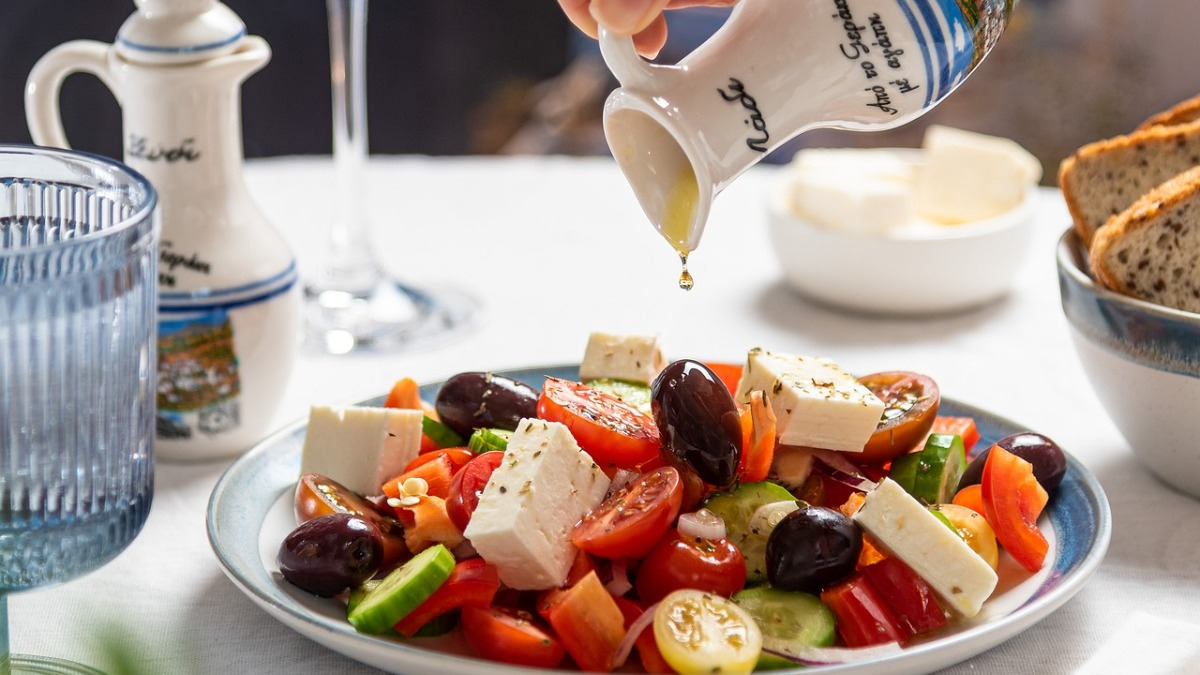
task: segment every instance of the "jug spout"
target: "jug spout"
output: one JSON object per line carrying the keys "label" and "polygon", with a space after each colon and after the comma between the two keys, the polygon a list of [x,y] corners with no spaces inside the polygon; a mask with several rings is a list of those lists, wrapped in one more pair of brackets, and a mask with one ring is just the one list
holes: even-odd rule
{"label": "jug spout", "polygon": [[251,75],[263,68],[269,61],[271,57],[271,51],[267,42],[259,36],[246,36],[240,42],[236,50],[230,54],[210,59],[199,65],[204,68],[221,74],[215,77],[224,77],[234,84],[239,84]]}
{"label": "jug spout", "polygon": [[698,246],[713,198],[718,191],[719,180],[713,176],[712,163],[704,160],[703,151],[696,143],[696,137],[683,131],[682,121],[672,117],[673,111],[658,107],[650,96],[627,89],[618,89],[607,99],[604,116],[604,132],[615,160],[635,194],[643,211],[662,236],[683,257]]}

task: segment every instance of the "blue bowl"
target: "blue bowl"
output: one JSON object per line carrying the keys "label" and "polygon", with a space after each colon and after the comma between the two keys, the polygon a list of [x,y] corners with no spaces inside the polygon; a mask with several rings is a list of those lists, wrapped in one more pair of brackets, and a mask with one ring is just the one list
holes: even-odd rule
{"label": "blue bowl", "polygon": [[1057,266],[1062,305],[1079,359],[1096,394],[1136,456],[1165,483],[1200,499],[1200,408],[1200,314],[1168,308],[1111,291],[1096,284],[1088,273],[1087,254],[1076,232],[1072,228],[1061,237],[1057,249]]}

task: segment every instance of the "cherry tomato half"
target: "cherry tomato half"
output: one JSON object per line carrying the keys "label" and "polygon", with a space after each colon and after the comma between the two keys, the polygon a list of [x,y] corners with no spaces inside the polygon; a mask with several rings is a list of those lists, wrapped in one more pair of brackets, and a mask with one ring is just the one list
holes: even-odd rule
{"label": "cherry tomato half", "polygon": [[695,589],[729,597],[744,587],[746,578],[745,560],[740,551],[726,539],[712,540],[681,537],[677,530],[672,530],[652,548],[637,570],[636,587],[639,598],[644,602],[657,602],[675,590]]}
{"label": "cherry tomato half", "polygon": [[680,509],[683,495],[683,488],[678,471],[672,467],[661,467],[643,475],[610,494],[601,504],[586,515],[574,529],[571,535],[572,542],[580,549],[604,558],[641,558],[658,542],[671,526]]}
{"label": "cherry tomato half", "polygon": [[453,524],[461,530],[465,530],[470,518],[477,506],[482,492],[495,469],[499,466],[504,456],[503,452],[493,451],[480,454],[470,461],[454,475],[446,499],[447,514]]}
{"label": "cherry tomato half", "polygon": [[460,619],[467,641],[479,656],[486,659],[535,668],[554,668],[565,658],[565,649],[560,641],[530,612],[493,606],[488,608],[462,607]]}
{"label": "cherry tomato half", "polygon": [[382,535],[384,548],[383,565],[390,566],[410,554],[403,538],[403,527],[397,519],[382,513],[368,500],[328,477],[314,473],[304,473],[298,481],[294,495],[294,513],[297,523],[301,524],[320,516],[341,513],[362,516],[376,526]]}
{"label": "cherry tomato half", "polygon": [[659,456],[660,435],[652,418],[610,394],[575,382],[554,378],[546,378],[537,403],[538,418],[561,423],[568,427],[579,445],[604,469],[618,468],[633,469]]}
{"label": "cherry tomato half", "polygon": [[860,377],[859,381],[884,402],[885,408],[881,421],[861,454],[855,457],[856,461],[864,463],[881,463],[912,450],[927,436],[934,422],[940,402],[939,388],[933,379],[921,374],[905,371],[887,371]]}

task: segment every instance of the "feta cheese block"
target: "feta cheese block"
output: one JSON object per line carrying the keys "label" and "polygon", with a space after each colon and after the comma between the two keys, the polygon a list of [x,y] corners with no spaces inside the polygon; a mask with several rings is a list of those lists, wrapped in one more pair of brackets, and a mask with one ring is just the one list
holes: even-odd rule
{"label": "feta cheese block", "polygon": [[864,234],[880,234],[904,226],[914,215],[912,188],[915,169],[913,163],[897,153],[881,150],[811,148],[798,151],[789,167],[789,205],[796,215],[828,229]]}
{"label": "feta cheese block", "polygon": [[780,444],[804,446],[848,452],[861,452],[880,422],[885,408],[884,403],[854,377],[828,359],[773,353],[757,348],[749,352],[737,393],[737,401],[748,404],[751,391],[763,390],[777,418],[777,436]]}
{"label": "feta cheese block", "polygon": [[600,379],[614,379],[649,385],[667,364],[657,337],[641,335],[618,335],[596,332],[590,335],[580,367],[580,380],[585,381]]}
{"label": "feta cheese block", "polygon": [[977,614],[998,583],[997,573],[954,532],[893,480],[885,478],[877,487],[866,495],[864,504],[852,518],[884,550],[902,561],[927,582],[944,602],[961,615],[971,618]]}
{"label": "feta cheese block", "polygon": [[534,419],[523,419],[509,441],[502,460],[485,487],[464,534],[481,556],[496,567],[504,584],[517,590],[537,590],[560,587],[564,582],[577,552],[569,534],[584,515],[601,503],[611,482],[588,454],[580,448],[564,424]]}
{"label": "feta cheese block", "polygon": [[917,173],[915,203],[918,215],[946,224],[957,224],[995,217],[1016,207],[1042,177],[1041,163],[1015,141],[932,124],[927,130],[923,144],[926,161]]}
{"label": "feta cheese block", "polygon": [[338,407],[312,406],[310,412],[302,453],[301,471],[317,473],[329,477],[355,492],[367,496],[380,494],[382,482],[402,473],[405,466],[417,456],[420,447],[423,413],[419,411],[359,406]]}

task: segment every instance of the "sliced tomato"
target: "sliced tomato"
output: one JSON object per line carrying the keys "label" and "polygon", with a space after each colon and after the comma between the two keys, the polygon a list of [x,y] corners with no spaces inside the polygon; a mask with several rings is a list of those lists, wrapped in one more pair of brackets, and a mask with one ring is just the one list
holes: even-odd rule
{"label": "sliced tomato", "polygon": [[[635,646],[644,670],[648,673],[659,675],[672,675],[676,672],[666,661],[657,645],[652,625],[647,625],[635,639]],[[646,610],[635,601],[622,597],[613,597],[616,603],[620,609],[624,618],[626,631]]]}
{"label": "sliced tomato", "polygon": [[542,419],[561,423],[568,427],[578,443],[603,468],[610,470],[614,468],[635,469],[645,463],[658,457],[660,444],[659,434],[652,418],[610,394],[579,383],[555,378],[546,378],[537,405],[537,415]]}
{"label": "sliced tomato", "polygon": [[684,538],[673,528],[646,556],[638,569],[635,584],[639,598],[645,602],[657,602],[673,591],[688,588],[709,592],[729,597],[744,587],[746,580],[745,560],[740,551],[726,539],[712,540]]}
{"label": "sliced tomato", "polygon": [[317,517],[338,513],[347,513],[364,517],[376,526],[383,538],[383,566],[388,568],[409,555],[409,551],[405,543],[403,528],[399,520],[381,512],[368,500],[328,477],[314,473],[304,473],[298,482],[294,495],[294,512],[297,523],[302,523]]}
{"label": "sliced tomato", "polygon": [[862,453],[855,455],[855,461],[863,463],[882,463],[912,450],[928,435],[935,419],[940,402],[940,391],[933,379],[921,374],[905,371],[887,371],[864,376],[858,380],[884,402],[885,408],[881,421],[866,445]]}
{"label": "sliced tomato", "polygon": [[448,517],[461,530],[465,530],[470,518],[478,504],[481,493],[494,471],[501,463],[505,453],[493,451],[481,454],[473,458],[456,473],[450,485],[446,502]]}
{"label": "sliced tomato", "polygon": [[477,655],[484,659],[534,668],[552,668],[562,663],[566,652],[560,640],[536,617],[527,611],[498,607],[479,608],[473,607],[462,607],[460,618],[464,636]]}
{"label": "sliced tomato", "polygon": [[845,580],[823,591],[819,597],[828,605],[834,614],[838,631],[846,645],[850,647],[860,647],[889,642],[897,642],[906,638],[904,630],[896,620],[890,608],[861,573],[857,572]]}
{"label": "sliced tomato", "polygon": [[773,409],[767,401],[762,391],[750,392],[750,401],[748,406],[744,408],[741,414],[741,423],[743,435],[739,471],[740,480],[744,482],[756,482],[766,480],[774,458],[777,421]]}
{"label": "sliced tomato", "polygon": [[596,672],[612,671],[613,659],[625,633],[624,618],[614,599],[607,591],[595,572],[590,572],[574,585],[564,589],[553,589],[544,594],[538,604],[538,611],[550,624],[568,652],[581,670]]}
{"label": "sliced tomato", "polygon": [[735,364],[719,362],[703,362],[703,364],[716,374],[732,395],[736,397],[738,386],[740,382],[743,371],[743,367],[739,364]]}
{"label": "sliced tomato", "polygon": [[486,608],[490,606],[500,586],[500,581],[497,568],[480,558],[470,558],[457,563],[446,580],[437,590],[394,626],[397,633],[410,638],[430,621],[446,612],[463,607]]}
{"label": "sliced tomato", "polygon": [[981,437],[974,418],[963,416],[939,416],[935,417],[934,421],[929,433],[951,434],[960,436],[963,441],[965,451],[969,457],[972,450]]}
{"label": "sliced tomato", "polygon": [[987,521],[991,525],[1000,544],[1019,563],[1031,573],[1041,569],[1049,548],[1047,540],[1037,527],[1037,520],[1049,498],[1033,473],[1032,464],[994,444],[990,450],[984,466],[981,484],[982,500]]}
{"label": "sliced tomato", "polygon": [[908,634],[913,635],[931,631],[946,625],[946,616],[936,599],[934,592],[927,582],[897,558],[884,558],[863,568],[862,572],[866,579],[888,605],[898,623]]}
{"label": "sliced tomato", "polygon": [[444,455],[451,463],[452,470],[456,472],[477,455],[465,447],[453,447],[451,448],[438,448],[428,452],[420,454],[411,461],[405,468],[405,472],[411,471],[423,464],[435,460]]}
{"label": "sliced tomato", "polygon": [[609,495],[577,524],[571,534],[571,540],[580,549],[604,558],[641,558],[658,542],[671,526],[679,512],[683,495],[683,489],[679,473],[675,468],[667,466],[642,475]]}

